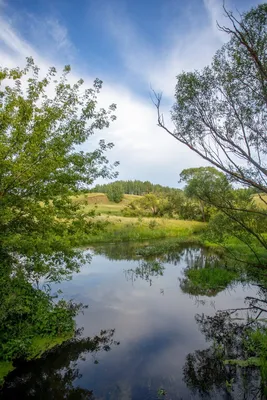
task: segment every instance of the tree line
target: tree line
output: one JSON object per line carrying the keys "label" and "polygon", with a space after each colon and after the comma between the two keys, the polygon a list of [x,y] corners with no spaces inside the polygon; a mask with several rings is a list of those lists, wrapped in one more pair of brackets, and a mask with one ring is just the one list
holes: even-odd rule
{"label": "tree line", "polygon": [[100,184],[96,185],[89,191],[93,192],[104,193],[109,193],[110,188],[115,187],[120,187],[122,192],[125,194],[138,195],[144,195],[150,193],[169,193],[174,189],[167,186],[163,186],[159,184],[154,184],[148,181],[132,180],[119,180],[106,184],[98,185]]}

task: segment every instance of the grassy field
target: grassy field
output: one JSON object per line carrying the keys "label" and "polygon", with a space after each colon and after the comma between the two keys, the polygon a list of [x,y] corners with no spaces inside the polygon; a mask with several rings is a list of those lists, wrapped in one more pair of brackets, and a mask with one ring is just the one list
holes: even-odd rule
{"label": "grassy field", "polygon": [[85,211],[88,212],[94,210],[99,214],[121,215],[123,208],[133,201],[141,197],[136,195],[131,195],[125,194],[122,201],[119,203],[115,203],[108,200],[107,196],[103,193],[86,193],[73,198],[74,201],[79,203],[83,206]]}
{"label": "grassy field", "polygon": [[104,242],[126,241],[135,240],[156,239],[172,237],[189,238],[205,230],[206,224],[199,222],[160,218],[122,217],[122,209],[134,200],[141,197],[134,195],[125,195],[122,201],[118,204],[109,201],[105,194],[101,193],[86,193],[77,197],[73,197],[73,201],[78,202],[81,206],[83,210],[87,212],[95,210],[97,214],[93,219],[94,222],[101,221],[100,229],[96,229],[92,234],[86,236],[84,239],[85,244]]}

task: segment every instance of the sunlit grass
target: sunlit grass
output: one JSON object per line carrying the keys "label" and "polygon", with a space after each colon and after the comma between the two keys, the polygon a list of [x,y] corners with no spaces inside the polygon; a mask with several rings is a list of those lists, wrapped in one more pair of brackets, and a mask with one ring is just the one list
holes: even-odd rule
{"label": "sunlit grass", "polygon": [[235,271],[222,268],[212,267],[206,267],[208,268],[196,269],[189,269],[186,274],[193,284],[200,287],[204,289],[211,289],[226,288],[232,281],[236,279],[238,275]]}
{"label": "sunlit grass", "polygon": [[77,196],[72,196],[73,202],[78,202],[81,206],[84,212],[90,212],[93,210],[95,210],[97,214],[102,214],[121,215],[123,210],[127,205],[141,196],[125,194],[121,202],[117,203],[112,202],[108,200],[107,196],[103,193],[84,193],[86,194],[81,194]]}
{"label": "sunlit grass", "polygon": [[7,376],[9,372],[11,372],[14,368],[12,362],[6,361],[1,361],[0,364],[0,387],[3,384],[5,376]]}
{"label": "sunlit grass", "polygon": [[267,195],[265,194],[261,194],[260,196],[258,195],[254,195],[253,198],[254,203],[259,207],[265,209],[267,209]]}
{"label": "sunlit grass", "polygon": [[177,220],[158,218],[145,218],[123,217],[113,216],[100,216],[94,219],[107,224],[103,231],[99,231],[94,234],[87,236],[88,242],[97,242],[124,241],[135,240],[156,239],[172,237],[188,237],[201,232],[207,227],[205,223],[194,221]]}

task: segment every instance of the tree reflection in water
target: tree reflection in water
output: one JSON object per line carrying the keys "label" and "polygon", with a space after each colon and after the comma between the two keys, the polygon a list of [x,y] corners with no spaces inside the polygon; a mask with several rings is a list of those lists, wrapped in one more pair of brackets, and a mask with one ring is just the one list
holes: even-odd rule
{"label": "tree reflection in water", "polygon": [[165,268],[163,264],[158,261],[154,260],[155,261],[144,261],[144,260],[139,262],[137,267],[133,269],[129,269],[124,271],[125,273],[126,280],[129,280],[133,282],[137,280],[138,278],[146,281],[150,283],[149,284],[151,287],[152,285],[153,278],[160,277],[158,276],[163,276]]}
{"label": "tree reflection in water", "polygon": [[[204,350],[197,350],[187,355],[185,364],[183,368],[185,382],[192,395],[198,398],[223,399],[266,399],[265,388],[264,369],[251,365],[241,368],[237,363],[256,357],[260,358],[265,353],[257,354],[258,349],[251,347],[248,340],[250,333],[259,330],[264,334],[265,330],[265,321],[263,317],[267,307],[267,292],[264,284],[258,287],[258,293],[253,297],[247,297],[246,306],[241,309],[236,309],[217,312],[214,316],[198,315],[195,318],[201,332],[205,337],[206,341],[211,343],[210,347]],[[65,343],[38,360],[18,365],[16,370],[9,374],[0,393],[0,397],[4,399],[52,399],[97,400],[93,391],[86,388],[77,386],[77,380],[82,377],[79,367],[79,361],[84,359],[88,353],[93,354],[93,361],[97,363],[97,353],[101,351],[109,351],[111,347],[119,344],[113,339],[114,330],[103,331],[95,338],[83,338],[78,335],[72,340]],[[196,296],[214,296],[226,287],[220,285],[213,293],[209,287],[202,288],[190,280],[190,274],[186,273],[191,270],[201,270],[209,268],[220,268],[218,257],[207,253],[205,249],[191,249],[187,248],[162,256],[153,257],[153,259],[139,260],[136,268],[125,271],[126,278],[134,281],[140,278],[152,285],[154,280],[164,274],[167,263],[178,264],[182,257],[186,264],[184,275],[180,280],[180,285],[183,292]],[[158,382],[159,386],[166,384],[167,395],[174,399],[179,397],[176,391],[177,383],[175,379],[171,382]],[[121,398],[118,393],[112,392],[114,399]],[[121,256],[126,258],[130,257],[130,252]],[[112,247],[113,257],[118,257]],[[123,392],[123,397],[127,391],[128,386]],[[234,363],[224,362],[231,359]],[[119,387],[124,387],[122,382]]]}
{"label": "tree reflection in water", "polygon": [[90,352],[93,356],[94,362],[97,363],[97,353],[104,351],[110,351],[113,346],[120,344],[113,339],[115,329],[110,330],[102,330],[99,335],[92,338],[80,338],[81,331],[77,332],[76,337],[71,340],[64,343],[56,348],[45,356],[34,361],[22,363],[12,372],[8,376],[0,393],[1,398],[8,400],[11,399],[40,399],[59,400],[63,399],[76,400],[96,400],[92,391],[75,385],[75,380],[82,377],[78,367],[78,360],[85,360],[85,356]]}
{"label": "tree reflection in water", "polygon": [[[214,398],[237,399],[266,399],[267,390],[266,367],[266,362],[267,346],[266,348],[267,335],[266,320],[260,318],[261,314],[267,312],[266,304],[267,290],[260,286],[256,297],[245,297],[246,307],[217,312],[215,316],[197,315],[195,318],[201,332],[205,337],[207,341],[213,343],[208,349],[195,351],[187,356],[184,368],[184,379],[187,385],[194,393],[198,393],[201,397]],[[254,336],[253,342],[249,339]]]}
{"label": "tree reflection in water", "polygon": [[[202,315],[196,315],[196,321],[207,342],[211,342],[211,346],[204,350],[198,350],[187,355],[184,367],[184,380],[187,386],[196,397],[215,399],[241,399],[245,400],[266,398],[267,369],[262,361],[267,356],[267,337],[266,320],[262,317],[267,311],[267,294],[266,285],[257,285],[258,291],[255,297],[245,297],[245,307],[217,312],[214,316]],[[147,261],[140,261],[138,267],[126,271],[126,278],[134,281],[139,278],[148,281],[151,287],[154,278],[164,275],[165,267],[163,262],[177,263],[182,256],[187,265],[183,272],[184,277],[180,279],[180,286],[183,292],[193,296],[201,300],[201,296],[215,296],[220,292],[231,286],[234,281],[238,281],[237,274],[230,273],[215,285],[213,281],[203,286],[191,279],[190,271],[201,271],[209,269],[213,269],[214,274],[222,269],[227,269],[217,255],[211,255],[204,249],[186,249],[180,251],[178,255],[174,253]],[[261,340],[266,338],[266,347],[261,349],[261,345],[255,346],[249,339],[251,334],[259,332]],[[249,281],[254,279],[250,276]]]}

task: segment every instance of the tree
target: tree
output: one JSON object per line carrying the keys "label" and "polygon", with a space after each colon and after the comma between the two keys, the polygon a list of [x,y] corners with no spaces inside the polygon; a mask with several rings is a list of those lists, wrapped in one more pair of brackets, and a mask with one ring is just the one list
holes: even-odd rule
{"label": "tree", "polygon": [[222,31],[229,35],[230,39],[216,54],[211,65],[200,71],[178,74],[175,96],[176,101],[171,113],[175,127],[173,131],[166,127],[160,111],[161,94],[156,95],[155,105],[158,111],[158,125],[180,142],[222,171],[227,174],[235,181],[254,188],[267,194],[267,168],[265,160],[266,151],[267,105],[267,65],[266,61],[267,41],[267,4],[264,3],[242,15],[241,21],[237,20],[233,14],[225,9],[226,14],[231,24],[230,28],[218,26]]}
{"label": "tree", "polygon": [[125,194],[143,195],[151,193],[169,193],[175,189],[169,187],[158,185],[160,184],[152,184],[151,182],[147,181],[143,182],[138,180],[130,181],[120,181],[122,180],[110,183],[101,185],[96,185],[93,189],[92,187],[91,192],[98,192],[107,193],[111,186],[115,184],[120,184]]}
{"label": "tree", "polygon": [[166,197],[162,194],[156,194],[150,193],[143,196],[138,199],[131,202],[124,210],[124,215],[127,216],[163,216],[168,207],[168,201]]}
{"label": "tree", "polygon": [[216,193],[218,186],[218,181],[221,189],[221,185],[225,186],[230,187],[225,175],[213,167],[200,167],[198,168],[192,168],[183,170],[180,175],[180,181],[186,183],[184,191],[187,197],[198,201],[204,223],[210,216],[210,206],[209,202],[205,199],[205,195],[207,195],[207,192],[211,192]]}
{"label": "tree", "polygon": [[[267,206],[267,202],[262,193],[267,193],[267,166],[265,160],[266,153],[267,103],[267,65],[265,56],[267,49],[267,4],[262,4],[242,15],[239,22],[231,12],[224,9],[232,27],[218,27],[224,32],[229,35],[230,39],[216,54],[210,66],[206,67],[201,71],[178,74],[175,96],[176,101],[171,113],[175,128],[173,132],[165,126],[160,110],[161,95],[156,95],[155,103],[158,113],[158,123],[164,130],[214,166],[222,171],[231,182],[256,190],[263,203]],[[255,249],[251,245],[251,237],[267,250],[267,244],[261,227],[267,223],[267,212],[263,209],[258,209],[247,196],[230,193],[228,189],[223,192],[217,184],[219,191],[216,195],[205,196],[209,203],[219,209],[231,226],[236,228],[237,235],[240,240],[245,241],[249,248],[255,253]],[[224,194],[221,200],[218,193]],[[222,199],[227,200],[224,205]]]}
{"label": "tree", "polygon": [[115,182],[107,186],[107,196],[109,200],[113,202],[118,203],[122,201],[124,195],[123,188],[121,184],[117,182]]}
{"label": "tree", "polygon": [[92,223],[79,205],[74,202],[71,196],[94,181],[98,177],[115,177],[114,166],[110,166],[104,153],[114,145],[100,141],[97,149],[87,152],[79,150],[80,146],[96,131],[108,127],[114,116],[115,104],[111,105],[108,110],[97,108],[97,96],[101,89],[103,83],[96,78],[93,88],[83,89],[83,79],[73,84],[68,83],[69,65],[64,68],[62,76],[58,79],[56,69],[51,67],[44,78],[39,78],[39,69],[29,57],[25,69],[14,69],[0,68],[0,277],[0,323],[0,362],[7,363],[7,368],[0,371],[0,381],[12,366],[12,361],[16,358],[33,358],[47,349],[72,336],[75,330],[75,316],[82,306],[62,300],[55,302],[48,285],[42,291],[39,286],[41,276],[46,283],[68,277],[87,257],[80,251],[76,249],[92,228]]}
{"label": "tree", "polygon": [[92,88],[83,89],[83,79],[73,84],[68,83],[69,65],[64,68],[62,76],[58,78],[56,69],[52,67],[43,79],[39,78],[39,69],[29,57],[25,69],[0,68],[0,248],[2,257],[12,256],[12,268],[26,269],[28,273],[44,274],[50,277],[73,269],[75,265],[74,256],[79,254],[72,249],[79,244],[81,239],[90,229],[90,224],[84,215],[80,213],[78,206],[69,197],[83,186],[91,184],[97,177],[114,177],[113,166],[109,165],[104,153],[114,145],[101,140],[97,149],[90,152],[82,152],[79,148],[95,131],[109,126],[110,121],[115,119],[113,112],[116,108],[113,103],[108,110],[97,108],[97,98],[102,86],[102,81],[96,79]]}
{"label": "tree", "polygon": [[[235,237],[249,248],[249,250],[253,255],[254,260],[249,260],[261,264],[260,256],[257,253],[259,249],[259,245],[267,250],[267,244],[264,233],[266,229],[266,210],[258,208],[254,200],[253,190],[249,189],[239,188],[234,189],[226,175],[212,167],[202,167],[184,170],[181,174],[181,180],[187,182],[185,189],[185,193],[190,197],[198,200],[204,213],[211,217],[209,224],[209,233],[213,241],[224,244],[228,237]],[[248,258],[248,253],[243,255]]]}

